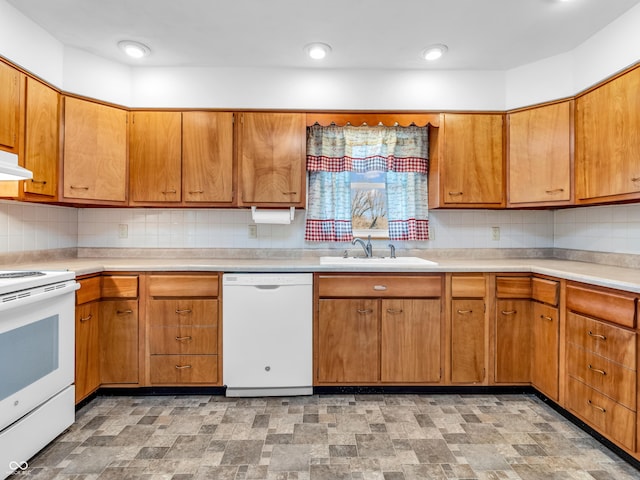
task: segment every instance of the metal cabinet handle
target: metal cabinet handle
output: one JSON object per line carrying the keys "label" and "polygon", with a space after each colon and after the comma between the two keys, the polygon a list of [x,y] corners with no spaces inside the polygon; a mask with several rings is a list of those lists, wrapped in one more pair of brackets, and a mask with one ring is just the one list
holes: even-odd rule
{"label": "metal cabinet handle", "polygon": [[473,313],[473,310],[457,310],[457,313],[460,314],[469,314]]}
{"label": "metal cabinet handle", "polygon": [[594,409],[598,410],[602,413],[606,413],[606,409],[595,404],[590,400],[587,401],[587,402],[589,406],[593,407]]}
{"label": "metal cabinet handle", "polygon": [[283,191],[282,194],[287,195],[294,195],[298,193],[297,191]]}
{"label": "metal cabinet handle", "polygon": [[177,314],[189,314],[193,311],[191,309],[187,309],[179,310],[181,309],[176,309],[175,312]]}
{"label": "metal cabinet handle", "polygon": [[184,369],[188,369],[193,367],[190,365],[176,365],[175,368],[180,370]]}
{"label": "metal cabinet handle", "polygon": [[134,312],[130,309],[126,310],[118,310],[116,311],[117,315],[133,314],[132,313]]}
{"label": "metal cabinet handle", "polygon": [[636,182],[640,181],[640,177],[632,177],[631,180],[632,182]]}
{"label": "metal cabinet handle", "polygon": [[594,338],[599,339],[605,341],[606,341],[606,336],[599,334],[595,334],[591,331],[588,331],[588,335]]}
{"label": "metal cabinet handle", "polygon": [[163,191],[160,193],[165,194],[174,194],[178,192],[174,189],[172,190]]}
{"label": "metal cabinet handle", "polygon": [[360,314],[368,314],[373,312],[373,310],[371,309],[359,309],[356,311]]}
{"label": "metal cabinet handle", "polygon": [[31,182],[35,184],[47,185],[47,181],[31,179]]}
{"label": "metal cabinet handle", "polygon": [[553,318],[548,316],[542,315],[541,313],[540,318],[548,321],[553,321]]}
{"label": "metal cabinet handle", "polygon": [[72,189],[85,190],[89,190],[89,187],[87,186],[78,186],[70,185],[71,190]]}
{"label": "metal cabinet handle", "polygon": [[91,318],[92,320],[92,314],[90,314],[86,317],[80,318],[80,322],[84,323],[85,322],[90,320]]}
{"label": "metal cabinet handle", "polygon": [[501,313],[504,315],[512,315],[517,314],[517,312],[516,310],[506,311],[503,310]]}
{"label": "metal cabinet handle", "polygon": [[390,308],[385,311],[390,314],[401,314],[403,313],[403,309],[390,309]]}
{"label": "metal cabinet handle", "polygon": [[192,336],[177,336],[174,338],[178,341],[184,341],[191,340],[192,338]]}
{"label": "metal cabinet handle", "polygon": [[373,288],[373,290],[378,291],[385,291],[387,290],[387,286],[385,285],[374,285]]}
{"label": "metal cabinet handle", "polygon": [[459,196],[463,195],[463,192],[461,191],[457,191],[459,192],[449,192],[449,195],[454,196]]}
{"label": "metal cabinet handle", "polygon": [[187,193],[192,194],[201,194],[205,192],[202,190],[196,190],[194,191],[190,191]]}
{"label": "metal cabinet handle", "polygon": [[606,376],[606,371],[599,369],[594,368],[590,363],[588,366],[588,369],[592,371],[600,374],[604,376],[605,374]]}
{"label": "metal cabinet handle", "polygon": [[556,188],[558,189],[553,189],[545,190],[546,193],[549,194],[559,193],[564,192],[564,188]]}

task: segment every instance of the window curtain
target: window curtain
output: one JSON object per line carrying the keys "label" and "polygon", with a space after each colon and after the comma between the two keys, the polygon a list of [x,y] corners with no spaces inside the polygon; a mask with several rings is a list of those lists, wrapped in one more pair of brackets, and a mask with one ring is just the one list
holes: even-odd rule
{"label": "window curtain", "polygon": [[381,171],[386,172],[387,209],[390,240],[428,240],[428,196],[427,183],[428,161],[428,129],[423,127],[347,126],[343,127],[315,125],[309,128],[307,140],[307,168],[309,172],[309,197],[305,237],[307,241],[343,242],[352,240],[350,172],[364,172]]}

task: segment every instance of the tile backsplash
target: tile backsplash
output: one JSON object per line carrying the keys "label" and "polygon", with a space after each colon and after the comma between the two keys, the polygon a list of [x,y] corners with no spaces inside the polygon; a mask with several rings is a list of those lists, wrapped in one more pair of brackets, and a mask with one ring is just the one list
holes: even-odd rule
{"label": "tile backsplash", "polygon": [[[7,201],[0,201],[0,254],[74,247],[103,248],[169,248],[336,249],[354,248],[349,244],[308,243],[304,241],[304,211],[298,209],[292,225],[257,225],[257,238],[249,238],[249,227],[252,223],[250,210],[240,209],[103,209],[63,207]],[[619,253],[640,254],[640,204],[584,207],[552,211],[544,210],[434,210],[430,212],[431,240],[422,242],[395,242],[399,248],[426,249],[557,248]],[[386,249],[388,241],[376,240],[373,248]],[[493,239],[494,226],[499,228],[499,239]]]}

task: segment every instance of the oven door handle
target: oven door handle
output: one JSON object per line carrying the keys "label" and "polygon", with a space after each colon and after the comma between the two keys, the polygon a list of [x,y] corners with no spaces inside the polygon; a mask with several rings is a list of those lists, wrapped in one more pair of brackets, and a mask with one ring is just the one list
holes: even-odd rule
{"label": "oven door handle", "polygon": [[79,289],[81,285],[75,281],[57,285],[57,288],[29,295],[24,296],[24,292],[17,292],[14,299],[6,295],[4,300],[0,305],[0,312],[8,311],[16,308],[20,308],[26,306],[66,294],[70,294]]}

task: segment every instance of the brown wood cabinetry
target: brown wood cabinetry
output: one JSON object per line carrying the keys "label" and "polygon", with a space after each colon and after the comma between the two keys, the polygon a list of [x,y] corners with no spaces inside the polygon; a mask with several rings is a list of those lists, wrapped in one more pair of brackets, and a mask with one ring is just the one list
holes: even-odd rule
{"label": "brown wood cabinetry", "polygon": [[438,275],[417,276],[413,275],[327,275],[316,275],[316,286],[319,298],[315,322],[314,349],[315,366],[314,375],[316,384],[346,384],[415,383],[424,384],[441,382],[441,373],[443,333],[441,298],[442,280]]}
{"label": "brown wood cabinetry", "polygon": [[559,298],[560,286],[558,281],[542,278],[533,277],[532,282],[532,320],[531,327],[532,331],[531,382],[534,387],[551,399],[559,402],[560,386],[560,325]]}
{"label": "brown wood cabinetry", "polygon": [[289,206],[304,207],[306,186],[305,178],[306,132],[306,116],[302,113],[245,112],[239,115],[237,142],[238,180],[238,205],[243,206],[257,205],[278,207]]}
{"label": "brown wood cabinetry", "polygon": [[148,383],[155,385],[179,385],[198,384],[219,385],[220,381],[218,352],[220,337],[218,332],[219,304],[218,297],[219,275],[175,274],[153,274],[148,277],[148,294],[146,306],[146,312],[148,355]]}
{"label": "brown wood cabinetry", "polygon": [[572,203],[572,167],[573,133],[572,125],[573,101],[566,101],[510,113],[507,115],[508,129],[508,206],[539,206],[564,205]]}
{"label": "brown wood cabinetry", "polygon": [[495,383],[531,383],[531,335],[532,331],[531,324],[531,303],[529,299],[498,299],[496,304],[495,345],[495,359],[496,363],[495,378]]}
{"label": "brown wood cabinetry", "polygon": [[[99,290],[97,295],[92,298],[88,296],[78,298],[75,313],[75,399],[77,403],[95,391],[100,385],[100,357],[99,314]],[[90,280],[80,280],[81,290],[90,284]]]}
{"label": "brown wood cabinetry", "polygon": [[[567,286],[567,322],[566,343],[567,383],[566,408],[597,429],[611,440],[630,450],[635,451],[637,428],[637,334],[628,324],[628,318],[635,318],[637,295],[573,283]],[[615,322],[617,318],[621,319],[620,323]]]}
{"label": "brown wood cabinetry", "polygon": [[0,148],[7,151],[18,154],[21,130],[21,108],[24,89],[24,76],[21,72],[6,64],[0,60]]}
{"label": "brown wood cabinetry", "polygon": [[438,140],[441,144],[438,155],[438,174],[433,177],[439,180],[439,185],[430,184],[430,189],[440,194],[430,197],[430,203],[435,207],[454,207],[462,208],[475,207],[498,208],[505,206],[505,177],[503,147],[503,114],[444,114],[444,119],[438,134]]}
{"label": "brown wood cabinetry", "polygon": [[181,112],[155,111],[151,112],[137,111],[130,114],[130,136],[129,157],[130,179],[130,204],[135,205],[180,203],[182,197],[181,187],[182,183],[181,174]]}
{"label": "brown wood cabinetry", "polygon": [[63,199],[85,203],[93,203],[122,204],[126,203],[128,187],[127,176],[127,121],[128,115],[125,110],[71,97],[64,97],[63,195]]}
{"label": "brown wood cabinetry", "polygon": [[640,137],[637,132],[640,131],[640,68],[635,68],[576,98],[575,128],[576,132],[575,172],[576,182],[576,203],[598,203],[610,201],[639,199],[640,194]]}
{"label": "brown wood cabinetry", "polygon": [[233,112],[200,112],[192,111],[182,113],[182,165],[183,199],[185,203],[227,204],[231,205],[233,201]]}

